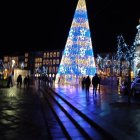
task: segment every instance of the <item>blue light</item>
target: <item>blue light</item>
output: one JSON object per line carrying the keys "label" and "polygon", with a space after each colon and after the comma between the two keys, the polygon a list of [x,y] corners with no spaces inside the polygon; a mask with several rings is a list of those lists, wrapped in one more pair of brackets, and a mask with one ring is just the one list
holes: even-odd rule
{"label": "blue light", "polygon": [[92,76],[96,73],[96,69],[95,65],[94,56],[92,48],[92,44],[91,39],[87,13],[85,1],[83,0],[79,0],[74,16],[74,17],[68,37],[64,51],[60,65],[58,71],[58,75],[74,75],[83,76],[88,75]]}

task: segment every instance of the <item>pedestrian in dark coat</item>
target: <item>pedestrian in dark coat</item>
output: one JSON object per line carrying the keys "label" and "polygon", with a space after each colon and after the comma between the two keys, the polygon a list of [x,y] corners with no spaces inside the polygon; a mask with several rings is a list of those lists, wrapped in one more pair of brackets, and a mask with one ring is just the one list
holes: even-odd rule
{"label": "pedestrian in dark coat", "polygon": [[18,86],[21,87],[22,83],[22,76],[20,74],[17,78],[17,88]]}
{"label": "pedestrian in dark coat", "polygon": [[86,77],[85,81],[86,93],[89,93],[89,89],[91,82],[91,80],[89,76],[87,76],[87,79]]}
{"label": "pedestrian in dark coat", "polygon": [[26,76],[23,81],[24,85],[24,88],[28,87],[27,86],[27,80],[28,80]]}
{"label": "pedestrian in dark coat", "polygon": [[30,77],[31,76],[27,75],[27,87],[29,87],[31,82]]}
{"label": "pedestrian in dark coat", "polygon": [[86,88],[85,87],[85,82],[86,78],[84,76],[82,79],[82,84],[81,82],[82,86],[82,89]]}
{"label": "pedestrian in dark coat", "polygon": [[93,89],[93,95],[95,93],[96,95],[97,88],[100,83],[100,79],[96,73],[94,77],[93,75],[92,81]]}
{"label": "pedestrian in dark coat", "polygon": [[10,74],[7,80],[7,87],[9,87],[9,88],[13,86],[12,78],[12,74],[11,76]]}

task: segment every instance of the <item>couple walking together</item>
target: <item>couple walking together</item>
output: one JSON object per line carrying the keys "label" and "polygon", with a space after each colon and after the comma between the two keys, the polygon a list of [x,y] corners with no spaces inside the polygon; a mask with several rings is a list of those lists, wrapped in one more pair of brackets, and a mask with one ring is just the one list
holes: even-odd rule
{"label": "couple walking together", "polygon": [[94,77],[93,75],[92,81],[88,75],[87,78],[83,78],[82,85],[83,88],[85,84],[86,92],[89,93],[89,88],[92,82],[93,88],[93,94],[96,94],[97,88],[100,83],[100,79],[97,74],[97,72]]}

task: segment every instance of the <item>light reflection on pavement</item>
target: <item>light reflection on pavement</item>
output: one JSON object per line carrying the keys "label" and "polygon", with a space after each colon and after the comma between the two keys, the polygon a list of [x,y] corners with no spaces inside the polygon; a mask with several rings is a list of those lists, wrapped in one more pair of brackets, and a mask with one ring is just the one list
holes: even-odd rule
{"label": "light reflection on pavement", "polygon": [[15,140],[19,139],[23,140],[28,139],[44,139],[44,122],[42,122],[40,115],[40,109],[38,104],[39,100],[35,94],[32,88],[27,90],[23,88],[18,88],[15,86],[11,88],[6,88],[0,89],[0,139],[3,140]]}
{"label": "light reflection on pavement", "polygon": [[99,94],[99,92],[97,92],[97,95],[93,95],[92,86],[90,89],[89,95],[86,94],[84,90],[82,90],[82,88],[77,86],[63,85],[57,85],[57,83],[54,87],[54,90],[61,95],[69,96],[67,97],[72,100],[76,103],[81,105],[84,108],[91,112],[91,113],[100,117],[107,122],[111,124],[115,127],[122,131],[126,131],[124,132],[128,134],[126,135],[132,135],[132,137],[138,137],[135,139],[139,139],[140,137],[140,118],[139,120],[140,112],[140,99],[131,98],[131,104],[129,107],[128,102],[128,96],[124,95],[121,94],[119,90],[118,92],[118,87],[101,86],[101,90]]}

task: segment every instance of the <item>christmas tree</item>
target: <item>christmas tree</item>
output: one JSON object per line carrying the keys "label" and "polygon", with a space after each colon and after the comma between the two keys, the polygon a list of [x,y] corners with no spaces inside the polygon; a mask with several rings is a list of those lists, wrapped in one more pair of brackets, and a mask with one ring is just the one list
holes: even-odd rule
{"label": "christmas tree", "polygon": [[134,77],[136,77],[139,73],[140,75],[140,18],[139,20],[139,25],[137,27],[138,32],[137,33],[135,38],[134,45],[136,49],[136,53],[135,51],[136,56],[134,60],[134,71],[133,69],[134,73]]}
{"label": "christmas tree", "polygon": [[72,23],[67,40],[60,65],[58,71],[56,78],[56,81],[59,79],[57,78],[62,76],[66,83],[69,82],[73,81],[77,81],[80,77],[90,75],[88,76],[93,76],[96,72],[95,62],[94,60],[94,56],[93,52],[91,39],[89,26],[87,13],[85,0],[79,0],[77,5],[76,9]]}
{"label": "christmas tree", "polygon": [[139,21],[139,25],[137,27],[138,32],[137,33],[135,39],[134,45],[140,46],[140,18]]}

